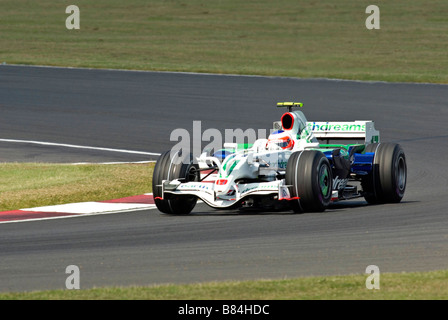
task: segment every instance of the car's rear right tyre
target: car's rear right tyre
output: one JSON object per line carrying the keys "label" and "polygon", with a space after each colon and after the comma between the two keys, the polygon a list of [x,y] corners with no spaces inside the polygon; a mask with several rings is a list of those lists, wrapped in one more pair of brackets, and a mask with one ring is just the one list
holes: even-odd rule
{"label": "car's rear right tyre", "polygon": [[375,143],[367,146],[365,152],[375,152],[374,156],[371,173],[363,178],[361,182],[365,200],[370,204],[389,203],[397,203],[401,201],[405,193],[407,176],[407,167],[405,154],[402,148],[399,144],[391,143]]}

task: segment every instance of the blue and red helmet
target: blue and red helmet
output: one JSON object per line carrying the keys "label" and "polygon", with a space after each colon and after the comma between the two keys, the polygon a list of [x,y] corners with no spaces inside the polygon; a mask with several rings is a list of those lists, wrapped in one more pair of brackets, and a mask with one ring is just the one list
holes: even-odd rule
{"label": "blue and red helmet", "polygon": [[294,141],[290,135],[290,134],[282,130],[278,130],[273,132],[272,132],[268,139],[267,146],[266,144],[267,149],[276,150],[282,149],[285,150],[291,150],[294,146]]}

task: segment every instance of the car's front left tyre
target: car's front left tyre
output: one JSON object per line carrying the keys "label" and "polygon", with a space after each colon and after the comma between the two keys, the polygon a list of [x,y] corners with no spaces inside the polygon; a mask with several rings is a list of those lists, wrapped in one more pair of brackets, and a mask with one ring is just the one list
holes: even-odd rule
{"label": "car's front left tyre", "polygon": [[171,151],[167,151],[160,156],[156,163],[154,170],[152,183],[153,195],[155,203],[159,211],[168,214],[175,214],[182,215],[189,214],[195,206],[197,201],[197,197],[184,195],[169,195],[168,198],[164,198],[162,191],[162,184],[163,180],[171,181],[178,178],[181,182],[197,181],[198,177],[198,165],[193,163],[192,155],[183,155],[179,152],[171,154]]}

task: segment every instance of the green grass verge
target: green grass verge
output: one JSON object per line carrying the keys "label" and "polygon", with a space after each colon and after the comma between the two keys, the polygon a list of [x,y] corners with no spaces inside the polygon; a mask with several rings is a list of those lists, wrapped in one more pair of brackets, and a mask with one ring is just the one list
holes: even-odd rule
{"label": "green grass verge", "polygon": [[323,77],[347,79],[448,83],[448,61],[446,54],[448,47],[448,0],[377,1],[380,12],[380,30],[369,30],[364,26],[368,15],[364,12],[371,1],[334,0],[308,1],[286,0],[273,1],[269,0],[246,1],[230,0],[222,1],[186,0],[157,1],[139,0],[126,1],[112,0],[78,0],[74,2],[80,9],[81,30],[68,30],[65,26],[66,15],[65,8],[73,2],[45,0],[3,0],[0,12],[0,63],[105,68],[246,74],[300,77]]}
{"label": "green grass verge", "polygon": [[33,207],[87,201],[100,201],[148,193],[152,191],[152,175],[154,164],[128,164],[106,165],[91,164],[86,165],[43,164],[35,163],[0,163],[0,211],[14,210]]}
{"label": "green grass verge", "polygon": [[380,289],[366,289],[367,275],[357,275],[301,278],[284,280],[269,280],[234,282],[220,282],[178,285],[163,285],[143,287],[117,287],[71,290],[62,290],[0,294],[0,299],[59,300],[74,300],[78,299],[87,300],[140,300],[144,299],[159,300],[446,300],[448,296],[448,270],[419,273],[380,274]]}

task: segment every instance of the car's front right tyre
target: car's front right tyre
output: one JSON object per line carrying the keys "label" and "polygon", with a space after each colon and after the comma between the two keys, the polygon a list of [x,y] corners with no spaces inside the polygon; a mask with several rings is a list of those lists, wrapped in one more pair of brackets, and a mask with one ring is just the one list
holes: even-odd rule
{"label": "car's front right tyre", "polygon": [[315,212],[324,211],[331,202],[332,190],[332,179],[333,181],[331,166],[328,159],[322,152],[315,150],[308,150],[293,153],[288,160],[285,177],[286,184],[290,186],[290,196],[298,199],[290,200],[290,204],[293,211],[297,213],[304,212]]}

